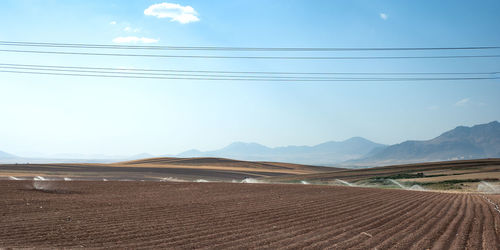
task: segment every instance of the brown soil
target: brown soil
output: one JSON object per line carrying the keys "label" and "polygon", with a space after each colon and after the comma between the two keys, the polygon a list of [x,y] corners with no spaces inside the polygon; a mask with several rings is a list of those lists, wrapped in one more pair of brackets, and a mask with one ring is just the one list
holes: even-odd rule
{"label": "brown soil", "polygon": [[496,249],[500,244],[500,214],[480,195],[327,186],[212,183],[109,182],[74,181],[70,182],[47,182],[46,190],[33,190],[31,181],[0,181],[0,247],[73,248],[77,247],[104,248],[270,248],[300,248],[315,249],[319,248],[404,249]]}
{"label": "brown soil", "polygon": [[457,176],[461,174],[500,172],[500,159],[480,159],[476,160],[449,161],[441,162],[434,162],[414,164],[399,165],[359,169],[346,169],[322,173],[298,175],[299,176],[278,176],[269,178],[275,181],[291,181],[302,180],[325,181],[331,181],[336,179],[340,179],[350,181],[366,180],[367,179],[384,177],[401,174],[422,173],[428,176],[437,174],[446,175],[453,175]]}
{"label": "brown soil", "polygon": [[11,176],[35,176],[37,175],[59,177],[72,177],[122,179],[131,179],[135,180],[148,179],[155,179],[167,177],[174,177],[189,180],[204,179],[221,181],[242,180],[246,178],[256,178],[286,175],[308,174],[340,170],[336,168],[323,167],[285,163],[241,161],[221,158],[153,158],[148,159],[108,164],[76,163],[48,164],[0,164],[0,176],[6,177]]}

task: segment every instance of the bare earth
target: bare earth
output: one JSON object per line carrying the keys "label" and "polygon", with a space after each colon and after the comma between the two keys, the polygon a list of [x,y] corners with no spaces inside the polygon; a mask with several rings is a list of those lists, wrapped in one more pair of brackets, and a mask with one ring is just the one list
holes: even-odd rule
{"label": "bare earth", "polygon": [[[33,190],[33,181],[0,181],[0,247],[45,247],[72,248],[76,247],[107,248],[264,248],[272,249],[287,248],[386,249],[497,249],[500,244],[500,214],[481,194],[459,194],[334,186],[277,184],[185,183],[140,182],[96,182],[88,181],[44,182],[46,191]],[[498,201],[498,196],[491,196],[492,200]]]}
{"label": "bare earth", "polygon": [[438,162],[433,162],[385,166],[381,167],[357,169],[342,169],[325,173],[314,173],[295,176],[283,176],[269,177],[276,181],[306,180],[317,181],[328,181],[338,179],[351,181],[355,181],[401,174],[423,173],[425,176],[444,175],[452,175],[456,176],[475,173],[495,173],[493,178],[498,176],[497,173],[500,173],[500,159],[477,159],[473,160],[448,161]]}
{"label": "bare earth", "polygon": [[306,174],[326,172],[339,170],[339,168],[322,167],[287,163],[242,161],[222,158],[155,158],[109,164],[79,163],[37,164],[0,164],[0,179],[11,176],[18,177],[33,177],[38,175],[48,177],[67,177],[85,179],[100,179],[104,178],[113,179],[154,180],[169,177],[192,181],[198,179],[203,179],[215,181],[229,181],[236,180],[240,181],[246,178],[258,178],[276,176]]}

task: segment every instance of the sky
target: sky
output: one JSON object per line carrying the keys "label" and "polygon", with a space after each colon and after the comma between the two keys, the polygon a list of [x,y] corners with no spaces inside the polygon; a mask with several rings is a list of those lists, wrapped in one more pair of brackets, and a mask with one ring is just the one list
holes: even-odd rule
{"label": "sky", "polygon": [[[288,145],[313,145],[333,140],[338,142],[357,135],[379,143],[393,144],[408,140],[428,140],[460,125],[470,126],[500,119],[500,80],[392,82],[271,82],[117,79],[90,77],[30,75],[0,72],[0,150],[23,156],[44,156],[66,153],[120,155],[147,153],[158,155],[179,153],[190,149],[215,150],[236,141],[255,142],[272,147]],[[274,47],[431,47],[499,46],[500,1],[336,1],[276,0],[192,1],[44,0],[2,0],[0,4],[0,41],[107,44],[114,45]],[[500,58],[377,60],[274,60],[161,58],[59,55],[0,52],[0,63],[127,68],[198,70],[316,72],[498,72]],[[421,52],[351,52],[328,53],[334,56],[373,56],[475,54],[485,53],[481,51]],[[161,51],[165,54],[242,55],[290,55],[286,53],[254,52]],[[296,52],[300,56],[324,56],[317,52]],[[500,54],[500,49],[486,53]]]}

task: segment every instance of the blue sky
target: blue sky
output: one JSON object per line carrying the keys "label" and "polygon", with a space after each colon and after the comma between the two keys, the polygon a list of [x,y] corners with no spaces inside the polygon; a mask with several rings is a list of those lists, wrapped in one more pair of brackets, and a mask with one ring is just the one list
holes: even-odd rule
{"label": "blue sky", "polygon": [[[370,83],[346,82],[324,83],[208,82],[164,80],[113,79],[81,77],[23,75],[0,73],[0,150],[22,155],[69,153],[127,155],[145,152],[156,154],[173,154],[194,148],[202,150],[217,149],[235,141],[257,142],[269,146],[296,145],[312,145],[331,140],[344,140],[354,136],[361,136],[380,143],[393,144],[409,139],[423,140],[432,138],[459,125],[472,125],[500,119],[500,80],[477,81]],[[5,41],[111,44],[136,39],[136,43],[121,44],[149,45],[281,47],[424,47],[499,46],[500,1],[398,1],[213,1],[147,1],[5,0],[0,2],[0,40]],[[20,54],[0,52],[0,63],[60,65],[72,66],[202,70],[324,72],[484,72],[499,71],[500,58],[478,59],[311,61],[136,58]],[[161,9],[155,8],[146,16],[145,10],[162,2],[175,9],[160,18]],[[403,52],[377,52],[368,55],[401,55]],[[338,55],[363,56],[367,52],[343,52]],[[405,55],[430,55],[436,52],[404,52]],[[201,51],[190,54],[213,54]],[[300,51],[298,55],[312,55]],[[465,52],[445,52],[459,54]]]}

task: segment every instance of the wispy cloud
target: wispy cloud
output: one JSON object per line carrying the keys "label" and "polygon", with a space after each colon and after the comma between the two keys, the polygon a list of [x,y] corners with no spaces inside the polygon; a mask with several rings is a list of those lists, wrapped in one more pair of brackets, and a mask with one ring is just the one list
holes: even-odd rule
{"label": "wispy cloud", "polygon": [[380,13],[379,15],[381,19],[386,20],[388,19],[388,15],[385,13]]}
{"label": "wispy cloud", "polygon": [[462,99],[456,102],[455,105],[456,106],[465,106],[469,104],[470,102],[470,98],[465,98],[463,99]]}
{"label": "wispy cloud", "polygon": [[183,6],[178,4],[170,3],[164,3],[154,4],[148,7],[144,12],[145,15],[150,16],[154,16],[158,18],[169,18],[173,22],[178,22],[184,24],[199,21],[198,13],[190,6]]}
{"label": "wispy cloud", "polygon": [[128,26],[124,28],[124,31],[127,32],[131,32],[135,33],[140,32],[140,29],[138,28],[133,28],[129,26]]}
{"label": "wispy cloud", "polygon": [[143,37],[127,36],[129,37],[117,37],[114,39],[113,40],[114,43],[155,43],[159,42],[159,39],[156,39]]}
{"label": "wispy cloud", "polygon": [[115,21],[111,21],[110,24],[112,25],[116,25],[118,23]]}

